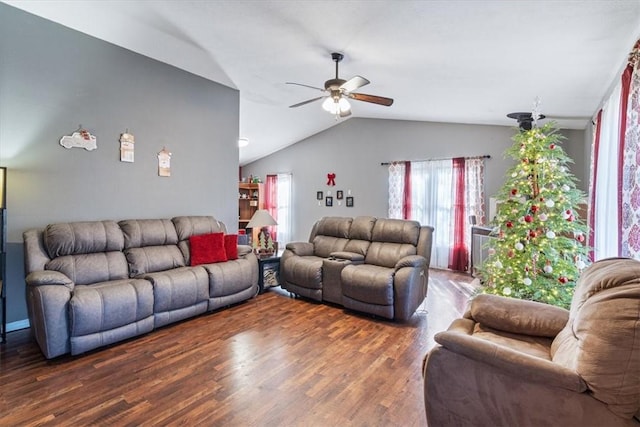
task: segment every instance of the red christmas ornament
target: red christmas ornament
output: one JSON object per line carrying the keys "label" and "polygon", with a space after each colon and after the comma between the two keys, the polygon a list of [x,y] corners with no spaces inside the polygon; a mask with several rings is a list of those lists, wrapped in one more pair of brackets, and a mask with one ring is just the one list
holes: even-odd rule
{"label": "red christmas ornament", "polygon": [[564,276],[562,276],[558,278],[558,281],[563,284],[567,283],[568,281],[568,279]]}
{"label": "red christmas ornament", "polygon": [[574,219],[573,215],[569,215],[569,217],[567,219],[568,222],[572,222]]}
{"label": "red christmas ornament", "polygon": [[550,144],[549,147],[551,150],[555,149],[556,145],[555,147],[555,144]]}
{"label": "red christmas ornament", "polygon": [[507,220],[506,225],[508,228],[512,228],[513,226],[513,225],[512,221],[508,221]]}
{"label": "red christmas ornament", "polygon": [[537,205],[532,205],[531,207],[531,211],[534,213],[536,213],[539,209]]}
{"label": "red christmas ornament", "polygon": [[537,235],[535,231],[534,230],[530,230],[529,233],[529,237],[531,238],[535,238]]}
{"label": "red christmas ornament", "polygon": [[585,236],[583,234],[579,234],[576,236],[576,240],[582,243],[583,242],[585,241]]}
{"label": "red christmas ornament", "polygon": [[514,189],[511,190],[511,194],[515,196],[516,195],[518,190],[514,188]]}
{"label": "red christmas ornament", "polygon": [[524,218],[525,222],[529,223],[533,222],[533,217],[530,215],[526,215]]}

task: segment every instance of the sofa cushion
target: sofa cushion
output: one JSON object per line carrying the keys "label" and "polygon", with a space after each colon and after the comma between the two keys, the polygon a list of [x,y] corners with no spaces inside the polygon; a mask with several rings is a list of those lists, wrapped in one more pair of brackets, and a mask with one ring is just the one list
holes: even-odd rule
{"label": "sofa cushion", "polygon": [[55,258],[61,256],[70,255],[85,254],[97,252],[102,252],[121,251],[124,246],[124,237],[122,232],[115,221],[95,221],[91,222],[79,222],[51,224],[46,227],[43,234],[43,241],[50,258]]}
{"label": "sofa cushion", "polygon": [[190,265],[195,266],[203,264],[228,261],[225,250],[225,239],[223,233],[210,233],[206,234],[189,236],[190,250]]}
{"label": "sofa cushion", "polygon": [[185,261],[181,251],[174,245],[168,245],[164,246],[150,246],[138,248],[130,248],[125,250],[125,254],[129,267],[129,273],[130,277],[135,277],[149,273],[171,269],[186,266]]}
{"label": "sofa cushion", "polygon": [[403,220],[397,219],[378,219],[375,224],[372,231],[372,241],[381,242],[398,243],[409,244],[415,246],[417,245],[420,232],[420,223],[416,221]]}
{"label": "sofa cushion", "polygon": [[255,286],[257,292],[257,274],[254,274],[255,270],[251,268],[252,261],[245,258],[229,261],[223,263],[207,264],[201,266],[207,271],[209,278],[209,295],[210,299],[228,296],[242,292]]}
{"label": "sofa cushion", "polygon": [[178,237],[173,223],[167,219],[144,219],[142,220],[123,220],[118,223],[123,231],[125,243],[125,248],[133,248],[151,246],[174,245],[178,244]]}
{"label": "sofa cushion", "polygon": [[144,278],[152,283],[153,287],[154,301],[154,313],[157,313],[174,310],[194,305],[200,302],[207,301],[209,296],[209,279],[207,273],[204,268],[200,267],[196,268],[184,267],[165,271],[153,273],[145,275]]}
{"label": "sofa cushion", "polygon": [[369,216],[359,216],[353,219],[349,232],[349,238],[352,239],[370,241],[372,240],[372,234],[373,228],[376,222],[376,218]]}
{"label": "sofa cushion", "polygon": [[393,305],[394,299],[394,290],[393,286],[394,276],[394,270],[374,265],[362,264],[358,265],[347,265],[342,271],[341,275],[343,295],[358,301],[379,305]]}
{"label": "sofa cushion", "polygon": [[324,258],[315,256],[283,256],[281,263],[281,273],[285,282],[289,282],[302,287],[312,289],[322,289],[322,267]]}
{"label": "sofa cushion", "polygon": [[85,285],[100,282],[113,280],[124,279],[128,277],[127,260],[122,252],[99,252],[86,254],[60,256],[47,262],[44,269],[57,271],[66,275],[71,281],[77,285]]}
{"label": "sofa cushion", "polygon": [[412,255],[416,255],[417,248],[410,244],[392,243],[388,243],[373,241],[369,247],[365,259],[365,263],[389,268],[393,268],[400,259],[406,256]]}
{"label": "sofa cushion", "polygon": [[322,235],[316,235],[313,240],[314,250],[314,255],[320,257],[324,258],[328,258],[333,252],[340,252],[345,251],[345,248],[348,242],[348,239]]}
{"label": "sofa cushion", "polygon": [[344,252],[348,252],[358,254],[365,256],[371,243],[370,241],[364,240],[350,239],[346,244],[344,248]]}
{"label": "sofa cushion", "polygon": [[353,219],[345,217],[323,217],[315,224],[313,232],[312,238],[318,235],[332,236],[346,239],[349,238],[349,232]]}
{"label": "sofa cushion", "polygon": [[116,281],[104,282],[91,285],[76,286],[69,304],[70,336],[80,336],[117,328],[147,318],[153,314],[153,293],[151,283],[145,280],[137,279],[127,279]]}
{"label": "sofa cushion", "polygon": [[229,261],[230,260],[238,259],[238,235],[234,234],[224,235],[224,242],[226,257]]}
{"label": "sofa cushion", "polygon": [[188,240],[189,236],[196,235],[221,232],[226,234],[226,228],[224,224],[211,216],[180,216],[178,217],[174,217],[171,221],[174,223],[178,238],[179,241],[183,241]]}

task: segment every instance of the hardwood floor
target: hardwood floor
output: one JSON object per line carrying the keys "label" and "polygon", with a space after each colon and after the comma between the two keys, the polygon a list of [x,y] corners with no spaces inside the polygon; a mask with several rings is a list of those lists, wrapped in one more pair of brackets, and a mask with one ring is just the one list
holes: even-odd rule
{"label": "hardwood floor", "polygon": [[169,326],[137,338],[76,357],[66,356],[46,361],[27,330],[8,333],[8,343],[0,346],[0,426],[70,425],[146,425],[276,426],[426,426],[421,371],[422,358],[434,344],[433,336],[462,313],[472,289],[470,276],[432,269],[427,301],[407,323],[398,324],[347,311],[341,308],[289,297],[287,292],[276,287],[245,303]]}

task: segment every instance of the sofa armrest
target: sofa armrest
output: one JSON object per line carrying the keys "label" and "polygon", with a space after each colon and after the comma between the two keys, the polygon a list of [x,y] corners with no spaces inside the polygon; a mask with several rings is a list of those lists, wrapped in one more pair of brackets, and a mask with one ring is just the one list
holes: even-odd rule
{"label": "sofa armrest", "polygon": [[471,306],[465,316],[479,323],[497,330],[514,333],[553,338],[564,328],[569,318],[569,312],[559,307],[537,302],[484,294],[476,296],[471,302]]}
{"label": "sofa armrest", "polygon": [[411,256],[406,256],[400,259],[395,265],[396,270],[406,267],[413,267],[422,268],[426,266],[426,260],[424,257],[417,255],[409,255]]}
{"label": "sofa armrest", "polygon": [[512,376],[521,378],[525,381],[537,382],[577,392],[583,392],[587,389],[586,382],[575,372],[551,361],[520,352],[473,336],[459,330],[449,330],[435,335],[435,341],[439,344],[451,351],[477,361],[494,367]]}
{"label": "sofa armrest", "polygon": [[356,253],[350,252],[333,252],[330,254],[330,258],[334,258],[334,259],[351,261],[354,264],[360,264],[364,262],[364,255]]}
{"label": "sofa armrest", "polygon": [[64,274],[60,272],[52,270],[42,270],[40,271],[35,271],[29,274],[28,275],[25,280],[27,286],[59,285],[64,286],[71,291],[73,290],[75,285],[73,281]]}
{"label": "sofa armrest", "polygon": [[288,244],[287,242],[286,249],[290,251],[294,254],[300,256],[310,256],[314,255],[314,247],[312,243],[308,242],[293,242]]}

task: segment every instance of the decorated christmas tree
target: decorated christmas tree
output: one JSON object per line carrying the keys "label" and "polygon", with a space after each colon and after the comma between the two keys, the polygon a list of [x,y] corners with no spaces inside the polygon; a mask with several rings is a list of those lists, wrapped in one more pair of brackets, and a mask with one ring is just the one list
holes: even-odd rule
{"label": "decorated christmas tree", "polygon": [[584,243],[588,231],[583,218],[579,218],[577,214],[579,204],[584,203],[585,194],[575,186],[576,180],[567,165],[572,162],[559,144],[565,138],[554,129],[553,122],[539,128],[535,119],[531,130],[522,130],[512,138],[515,143],[506,153],[516,160],[516,164],[507,171],[505,184],[496,196],[498,205],[492,234],[495,238],[489,241],[489,255],[480,269],[481,292],[542,302],[569,308],[575,285],[581,271],[586,267],[588,250]]}

